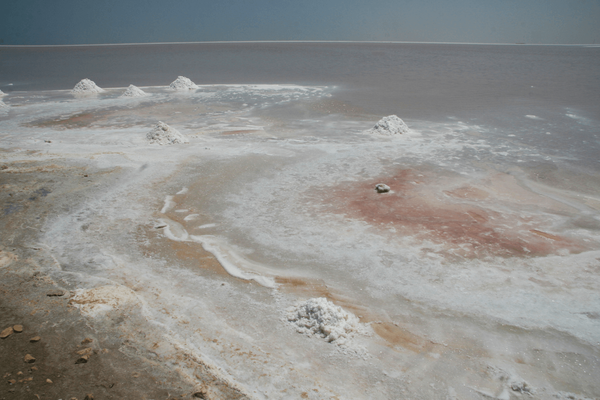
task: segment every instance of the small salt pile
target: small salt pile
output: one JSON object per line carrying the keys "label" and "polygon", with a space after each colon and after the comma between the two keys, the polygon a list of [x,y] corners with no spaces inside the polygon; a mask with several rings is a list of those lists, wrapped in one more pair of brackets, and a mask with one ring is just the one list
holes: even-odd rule
{"label": "small salt pile", "polygon": [[174,90],[191,90],[198,89],[198,86],[188,78],[181,76],[179,76],[176,80],[171,83],[169,87]]}
{"label": "small salt pile", "polygon": [[130,97],[128,98],[143,97],[148,96],[148,94],[134,85],[131,84],[127,89],[120,97]]}
{"label": "small salt pile", "polygon": [[98,86],[92,81],[86,78],[80,81],[73,89],[71,92],[73,94],[92,94],[104,92],[104,90]]}
{"label": "small salt pile", "polygon": [[410,130],[404,121],[395,115],[391,115],[380,119],[373,128],[367,131],[368,133],[389,136],[400,134],[409,133]]}
{"label": "small salt pile", "polygon": [[346,341],[356,334],[368,334],[369,330],[365,325],[360,323],[358,318],[352,314],[348,313],[338,306],[324,298],[313,298],[297,304],[289,309],[287,315],[287,320],[295,325],[297,332],[305,334],[309,336],[317,335],[324,338],[329,342],[334,342],[339,345],[345,345]]}
{"label": "small salt pile", "polygon": [[157,125],[147,135],[147,139],[152,143],[163,145],[176,144],[183,143],[187,143],[190,141],[183,136],[180,132],[161,121],[159,121]]}

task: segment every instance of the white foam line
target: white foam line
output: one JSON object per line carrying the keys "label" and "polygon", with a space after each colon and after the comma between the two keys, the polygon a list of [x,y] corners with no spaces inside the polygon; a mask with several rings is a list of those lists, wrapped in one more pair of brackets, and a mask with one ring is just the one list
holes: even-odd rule
{"label": "white foam line", "polygon": [[169,195],[167,196],[166,196],[164,205],[160,212],[164,214],[165,213],[174,207],[175,207],[176,203],[173,200],[173,196]]}
{"label": "white foam line", "polygon": [[244,271],[237,266],[241,266],[249,269],[253,267],[261,267],[256,264],[246,260],[237,254],[228,246],[221,242],[216,237],[208,235],[200,236],[191,235],[190,238],[195,241],[202,244],[203,248],[214,255],[226,271],[233,276],[245,280],[253,280],[263,286],[269,288],[276,288],[277,286],[273,278],[267,277]]}

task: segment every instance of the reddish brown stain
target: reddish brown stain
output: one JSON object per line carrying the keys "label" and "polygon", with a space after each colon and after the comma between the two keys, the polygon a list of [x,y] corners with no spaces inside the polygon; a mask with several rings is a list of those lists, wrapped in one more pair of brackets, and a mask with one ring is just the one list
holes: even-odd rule
{"label": "reddish brown stain", "polygon": [[[463,257],[482,257],[488,255],[511,256],[541,256],[555,253],[560,249],[565,248],[572,252],[583,251],[583,246],[560,236],[546,233],[541,230],[543,222],[536,220],[532,217],[525,218],[517,211],[501,213],[488,208],[493,200],[486,191],[469,187],[463,187],[450,191],[442,191],[440,182],[446,178],[440,177],[425,177],[421,172],[406,168],[390,175],[361,182],[344,182],[335,187],[319,190],[317,195],[326,205],[327,211],[367,222],[388,235],[411,236],[419,240],[427,240],[444,245],[446,254]],[[379,183],[385,183],[393,190],[388,193],[377,193],[374,186]],[[396,233],[390,233],[390,228],[395,228]],[[480,201],[487,198],[486,203]]]}

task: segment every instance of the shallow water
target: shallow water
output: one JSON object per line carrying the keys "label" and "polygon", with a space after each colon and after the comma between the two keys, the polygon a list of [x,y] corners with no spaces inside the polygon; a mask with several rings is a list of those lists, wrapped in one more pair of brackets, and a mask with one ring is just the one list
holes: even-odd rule
{"label": "shallow water", "polygon": [[[66,91],[48,90],[9,91],[4,100],[10,107],[0,118],[2,140],[9,162],[35,150],[35,157],[64,159],[101,168],[119,168],[120,184],[53,220],[42,238],[62,265],[61,278],[75,290],[111,284],[133,289],[151,326],[169,332],[155,353],[187,372],[193,367],[170,360],[177,347],[209,363],[255,398],[516,398],[529,393],[535,398],[599,397],[600,353],[600,179],[598,168],[598,86],[598,48],[564,47],[309,44],[287,47],[281,44],[239,45],[140,46],[122,61],[123,75],[101,73],[95,83],[109,87],[134,83],[151,95],[140,99],[119,99],[125,88],[113,88],[100,95],[75,98]],[[323,296],[352,313],[372,329],[372,336],[358,336],[344,346],[300,334],[285,319],[285,310],[297,301]],[[135,77],[126,65],[157,65],[151,60],[180,60],[182,66],[163,85],[188,71],[184,60],[203,60],[192,73],[208,69],[206,80],[191,77],[201,88],[181,94],[156,85],[164,72],[160,68]],[[149,145],[144,136],[161,119],[190,139],[189,145],[165,146]],[[365,133],[381,116],[395,113],[405,120],[413,132],[395,137],[380,137]],[[15,64],[34,57],[50,59],[75,50],[4,49]],[[99,54],[119,60],[125,50],[117,46],[73,53],[87,62]],[[231,62],[232,70],[208,67],[236,60],[257,67],[246,70]],[[40,89],[55,89],[52,79],[42,76]],[[391,193],[376,193],[378,182],[391,186]],[[282,65],[291,52],[296,62]],[[569,64],[573,73],[562,74]]]}

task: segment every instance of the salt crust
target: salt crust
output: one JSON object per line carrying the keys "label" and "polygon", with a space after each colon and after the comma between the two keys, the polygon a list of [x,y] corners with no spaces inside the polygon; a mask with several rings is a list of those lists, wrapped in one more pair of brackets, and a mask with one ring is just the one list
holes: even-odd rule
{"label": "salt crust", "polygon": [[138,97],[144,97],[149,95],[134,85],[131,84],[127,89],[120,97],[127,97],[131,98]]}
{"label": "salt crust", "polygon": [[187,143],[190,141],[183,136],[180,132],[161,121],[159,121],[157,125],[147,134],[147,138],[150,142],[162,145],[166,145],[183,143]]}
{"label": "salt crust", "polygon": [[410,130],[404,121],[395,115],[389,115],[391,116],[384,117],[376,123],[374,127],[367,131],[368,133],[389,136],[408,133],[410,132]]}
{"label": "salt crust", "polygon": [[80,82],[76,84],[71,93],[76,94],[87,94],[100,93],[105,91],[98,86],[94,82],[89,79],[85,78],[80,81]]}
{"label": "salt crust", "polygon": [[70,302],[79,308],[83,314],[93,317],[115,310],[123,310],[124,308],[131,307],[142,306],[134,291],[124,286],[107,285],[89,289],[82,289],[76,290],[74,295]]}
{"label": "salt crust", "polygon": [[367,326],[360,323],[357,317],[345,311],[340,307],[329,301],[325,298],[314,298],[298,303],[287,310],[287,320],[293,324],[296,328],[297,332],[311,336],[316,335],[326,339],[328,342],[332,342],[339,345],[345,345],[354,335],[359,334],[365,335],[369,334],[369,330]]}
{"label": "salt crust", "polygon": [[0,109],[3,108],[8,108],[9,106],[2,101],[0,99]]}
{"label": "salt crust", "polygon": [[177,90],[189,90],[198,89],[198,86],[188,78],[182,76],[178,76],[178,78],[169,85],[170,89]]}

